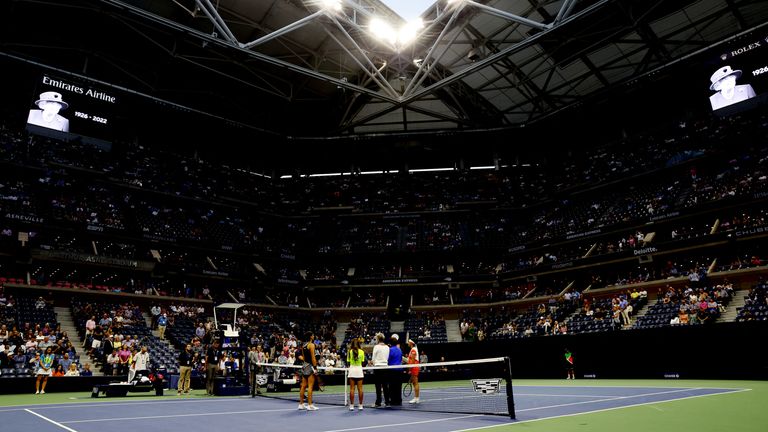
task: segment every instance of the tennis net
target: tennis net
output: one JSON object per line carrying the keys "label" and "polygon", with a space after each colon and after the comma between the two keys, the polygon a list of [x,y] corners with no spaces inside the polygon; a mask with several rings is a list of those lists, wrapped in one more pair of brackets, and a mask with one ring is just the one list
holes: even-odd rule
{"label": "tennis net", "polygon": [[[374,406],[377,401],[376,382],[389,389],[389,404],[391,408],[423,411],[499,415],[515,417],[509,357],[493,358],[396,366],[364,367],[364,403],[366,408]],[[258,372],[255,376],[263,396],[298,401],[299,397],[301,366],[272,363],[253,364]],[[314,404],[337,405],[349,405],[349,369],[342,367],[318,367],[313,394]],[[419,394],[416,400],[416,387],[412,372],[418,367],[418,380]],[[386,396],[382,393],[381,407],[385,408]],[[354,404],[358,405],[358,395],[356,390]]]}

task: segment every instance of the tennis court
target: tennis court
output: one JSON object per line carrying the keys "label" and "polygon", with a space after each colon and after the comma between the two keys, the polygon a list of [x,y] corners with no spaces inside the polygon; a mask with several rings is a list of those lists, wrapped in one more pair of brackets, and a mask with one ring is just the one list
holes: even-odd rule
{"label": "tennis court", "polygon": [[[137,399],[91,400],[84,395],[77,394],[77,401],[58,404],[31,404],[0,408],[0,423],[3,431],[68,432],[100,432],[107,429],[113,432],[126,432],[138,429],[145,431],[169,431],[178,430],[188,432],[219,430],[238,432],[258,430],[345,432],[387,430],[394,428],[402,432],[430,431],[434,430],[455,432],[493,427],[502,430],[505,425],[523,424],[616,410],[624,408],[662,404],[671,401],[706,399],[714,396],[727,403],[729,395],[749,393],[749,388],[723,388],[715,386],[672,386],[636,384],[626,386],[579,384],[571,381],[567,384],[537,385],[514,384],[516,419],[497,415],[428,412],[417,409],[367,409],[351,412],[344,406],[318,404],[320,410],[314,412],[298,411],[295,402],[271,398],[176,396]],[[452,385],[422,389],[422,404],[426,409],[432,400],[445,404],[452,400],[458,405],[468,398],[483,398],[465,387]],[[372,402],[373,394],[367,388],[366,403]],[[9,403],[9,396],[3,396],[3,403]],[[29,396],[20,396],[29,401]]]}

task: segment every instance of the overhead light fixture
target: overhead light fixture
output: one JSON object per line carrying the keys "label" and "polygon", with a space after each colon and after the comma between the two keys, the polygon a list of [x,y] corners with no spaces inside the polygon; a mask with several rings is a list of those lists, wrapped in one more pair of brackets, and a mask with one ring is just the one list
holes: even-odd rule
{"label": "overhead light fixture", "polygon": [[377,38],[384,41],[394,44],[397,42],[397,34],[392,26],[383,20],[379,18],[373,18],[369,24],[369,28],[372,34]]}
{"label": "overhead light fixture", "polygon": [[342,7],[341,0],[321,0],[321,4],[322,8],[328,11],[341,11]]}
{"label": "overhead light fixture", "polygon": [[424,28],[424,24],[421,18],[417,18],[413,20],[406,23],[398,32],[398,41],[400,45],[406,45],[412,42],[416,39],[418,35],[420,30]]}
{"label": "overhead light fixture", "polygon": [[403,47],[413,42],[419,35],[420,30],[424,29],[424,24],[421,18],[417,18],[406,23],[401,28],[397,29],[387,22],[379,18],[373,18],[369,24],[369,30],[378,39],[399,47]]}

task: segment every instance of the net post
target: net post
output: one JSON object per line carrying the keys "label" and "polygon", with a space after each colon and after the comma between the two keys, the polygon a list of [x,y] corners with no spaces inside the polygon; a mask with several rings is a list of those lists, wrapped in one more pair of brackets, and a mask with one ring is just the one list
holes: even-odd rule
{"label": "net post", "polygon": [[504,362],[506,370],[505,377],[506,383],[507,403],[509,415],[512,420],[516,418],[514,403],[513,389],[512,382],[512,378],[511,357],[505,357]]}
{"label": "net post", "polygon": [[348,368],[344,368],[344,394],[345,406],[349,406],[353,401],[349,401],[349,385],[348,372]]}

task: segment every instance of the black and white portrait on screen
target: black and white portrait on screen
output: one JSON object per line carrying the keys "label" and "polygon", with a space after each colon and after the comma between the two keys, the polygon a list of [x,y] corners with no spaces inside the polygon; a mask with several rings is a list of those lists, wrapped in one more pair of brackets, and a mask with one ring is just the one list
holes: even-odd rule
{"label": "black and white portrait on screen", "polygon": [[30,110],[27,123],[47,128],[64,132],[69,132],[69,120],[58,113],[68,108],[68,103],[64,102],[61,94],[57,92],[48,91],[40,94],[39,98],[34,104],[40,109],[34,109]]}
{"label": "black and white portrait on screen", "polygon": [[717,92],[710,96],[710,101],[713,111],[751,98],[757,96],[751,85],[747,84],[743,85],[736,85],[736,81],[742,76],[742,70],[734,70],[729,66],[723,66],[713,73],[710,79],[711,83],[710,90]]}

